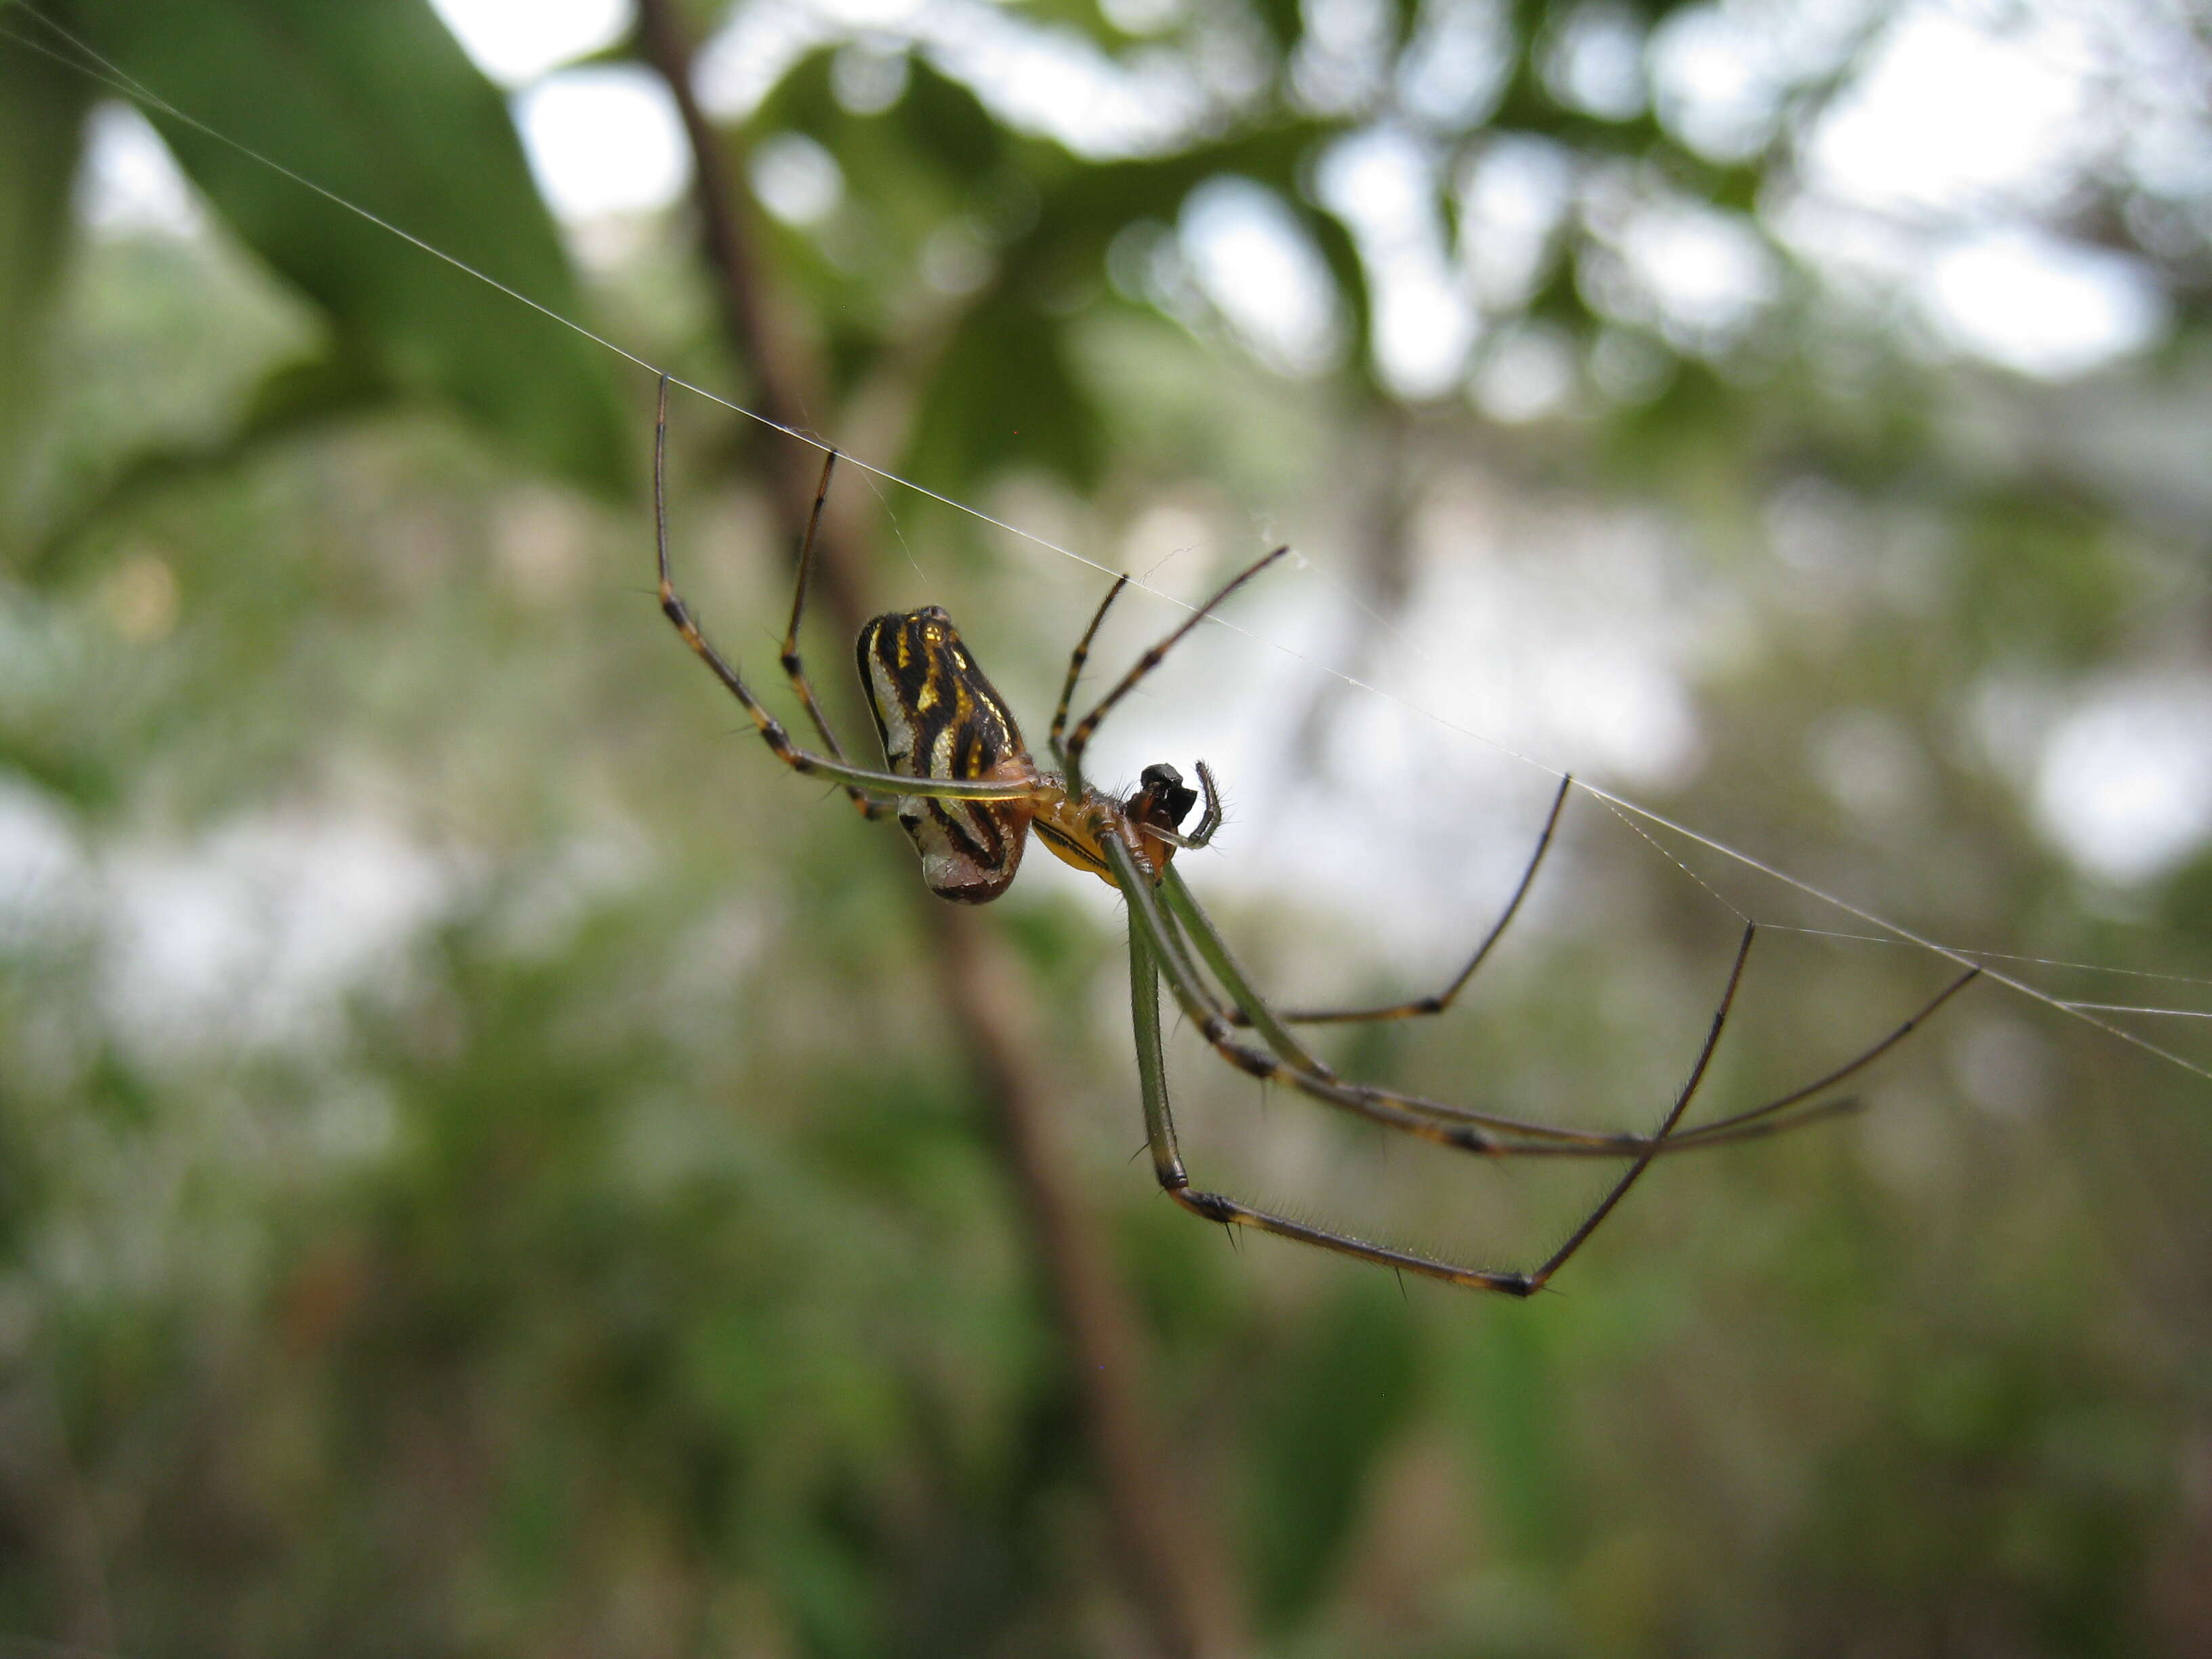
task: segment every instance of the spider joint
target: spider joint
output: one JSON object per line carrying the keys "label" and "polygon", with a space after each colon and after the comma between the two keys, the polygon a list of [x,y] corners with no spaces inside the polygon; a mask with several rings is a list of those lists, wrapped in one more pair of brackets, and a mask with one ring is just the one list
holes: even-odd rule
{"label": "spider joint", "polygon": [[1184,1207],[1202,1218],[1224,1224],[1232,1224],[1239,1218],[1239,1210],[1231,1201],[1218,1194],[1189,1189],[1186,1188],[1170,1189],[1171,1195]]}
{"label": "spider joint", "polygon": [[1240,1044],[1228,1045],[1227,1052],[1232,1061],[1249,1074],[1263,1081],[1273,1079],[1281,1073],[1281,1065],[1273,1057]]}

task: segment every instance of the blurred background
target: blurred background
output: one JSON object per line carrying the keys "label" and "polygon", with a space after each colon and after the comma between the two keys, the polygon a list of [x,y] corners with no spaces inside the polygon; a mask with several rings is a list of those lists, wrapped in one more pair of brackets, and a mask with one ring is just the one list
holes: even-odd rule
{"label": "blurred background", "polygon": [[[2189,0],[1732,0],[1698,4],[1295,0],[14,0],[0,21],[0,1654],[2134,1656],[2212,1651],[2212,30]],[[635,352],[990,518],[848,466],[831,506],[837,563],[805,642],[834,720],[872,759],[839,611],[945,604],[1036,738],[1108,571],[1139,575],[1092,661],[1115,669],[1276,540],[1303,556],[1236,600],[1103,728],[1101,781],[1207,757],[1231,805],[1219,841],[1181,866],[1261,979],[1291,1001],[1397,999],[1441,985],[1505,902],[1566,769],[1708,839],[1571,795],[1552,860],[1505,945],[1448,1018],[1333,1035],[1345,1071],[1533,1118],[1646,1127],[1693,1060],[1745,915],[1769,924],[1702,1100],[1713,1115],[1786,1090],[1883,1036],[1956,971],[1799,883],[1991,963],[2051,1000],[1978,983],[1868,1075],[1861,1115],[1659,1165],[1547,1296],[1514,1304],[1199,1225],[1159,1196],[1144,1161],[1116,896],[1044,856],[967,934],[931,917],[904,838],[781,769],[656,613],[648,508],[653,374],[273,172],[233,140]],[[1472,1162],[1261,1091],[1177,1029],[1170,1062],[1195,1179],[1377,1237],[1498,1266],[1540,1261],[1609,1172]],[[817,453],[680,390],[671,415],[672,537],[684,589],[780,709],[792,486]],[[953,960],[981,940],[1012,1011],[1013,1073],[986,1065]],[[1167,1593],[1133,1551],[1132,1445],[1180,1540]],[[1120,1326],[1070,1296],[1086,1252]],[[1134,1439],[1101,1439],[1107,1389]]]}

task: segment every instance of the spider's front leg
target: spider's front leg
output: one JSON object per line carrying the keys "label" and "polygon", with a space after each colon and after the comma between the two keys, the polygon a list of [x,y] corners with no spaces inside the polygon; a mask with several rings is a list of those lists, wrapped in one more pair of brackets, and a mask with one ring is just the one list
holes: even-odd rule
{"label": "spider's front leg", "polygon": [[1083,793],[1082,763],[1089,742],[1104,717],[1164,660],[1168,653],[1238,589],[1291,550],[1287,545],[1276,548],[1239,572],[1153,647],[1147,650],[1114,687],[1062,737],[1072,693],[1097,631],[1109,609],[1130,580],[1121,574],[1103,601],[1071,657],[1068,672],[1049,736],[1049,750],[1066,778],[1070,793],[1079,798]]}
{"label": "spider's front leg", "polygon": [[[1401,1003],[1377,1006],[1283,1011],[1275,1016],[1285,1024],[1351,1023],[1393,1020],[1437,1014],[1448,1010],[1486,960],[1516,917],[1534,884],[1550,847],[1574,781],[1571,775],[1563,775],[1531,855],[1508,902],[1465,964],[1442,991]],[[1240,1007],[1230,1016],[1237,1024],[1250,1024],[1249,1016]]]}

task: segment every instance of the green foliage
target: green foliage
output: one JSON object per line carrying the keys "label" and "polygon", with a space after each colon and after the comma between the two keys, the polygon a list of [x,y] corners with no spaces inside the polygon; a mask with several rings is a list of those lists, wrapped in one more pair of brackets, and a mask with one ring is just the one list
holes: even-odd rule
{"label": "green foliage", "polygon": [[[13,454],[33,409],[48,368],[36,346],[46,332],[50,299],[65,243],[71,190],[92,89],[82,76],[28,52],[0,52],[0,453]],[[9,504],[6,487],[19,477],[19,468],[0,466],[0,507]]]}
{"label": "green foliage", "polygon": [[1252,1600],[1263,1626],[1279,1632],[1307,1620],[1332,1589],[1332,1577],[1358,1514],[1368,1473],[1420,1403],[1412,1394],[1419,1381],[1410,1329],[1395,1286],[1377,1276],[1349,1283],[1265,1362],[1249,1408],[1249,1554]]}
{"label": "green foliage", "polygon": [[555,312],[574,315],[578,294],[550,220],[537,196],[503,103],[421,0],[336,8],[303,0],[277,5],[212,3],[183,10],[107,0],[72,0],[55,15],[190,118],[149,112],[181,164],[238,236],[324,309],[330,325],[329,358],[303,369],[288,365],[262,395],[258,417],[229,441],[238,449],[304,413],[325,414],[384,389],[444,398],[547,472],[619,500],[635,489],[630,449],[603,353],[586,341],[256,159],[265,156]]}

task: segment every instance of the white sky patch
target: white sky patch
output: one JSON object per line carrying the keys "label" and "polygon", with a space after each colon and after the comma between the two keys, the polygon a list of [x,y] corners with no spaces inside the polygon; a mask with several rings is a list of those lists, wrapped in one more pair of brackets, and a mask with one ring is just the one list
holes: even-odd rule
{"label": "white sky patch", "polygon": [[1404,108],[1413,119],[1446,127],[1471,127],[1480,125],[1501,96],[1511,61],[1511,35],[1500,0],[1458,0],[1455,3],[1422,6],[1418,30],[1398,70],[1398,92]]}
{"label": "white sky patch", "polygon": [[1308,376],[1332,365],[1341,345],[1333,285],[1324,262],[1287,208],[1273,192],[1250,180],[1224,176],[1199,185],[1183,204],[1180,228],[1188,267],[1215,307],[1262,360],[1283,373]]}
{"label": "white sky patch", "polygon": [[1510,424],[1541,419],[1562,412],[1574,395],[1577,382],[1577,362],[1571,341],[1557,325],[1540,322],[1519,324],[1495,336],[1468,379],[1468,392],[1471,402],[1491,419]]}
{"label": "white sky patch", "polygon": [[1461,259],[1480,304],[1496,312],[1516,308],[1526,301],[1543,272],[1547,250],[1569,208],[1575,170],[1566,152],[1551,141],[1510,137],[1486,145],[1461,182]]}
{"label": "white sky patch", "polygon": [[1617,243],[1639,288],[1649,295],[1656,313],[1651,318],[1679,344],[1692,349],[1716,347],[1779,295],[1779,276],[1772,255],[1747,222],[1688,201],[1649,204],[1630,214]]}
{"label": "white sky patch", "polygon": [[838,50],[832,61],[832,88],[841,106],[853,115],[873,115],[892,107],[904,94],[910,79],[910,58],[902,46],[886,46],[866,40],[850,41]]}
{"label": "white sky patch", "polygon": [[430,0],[434,8],[477,66],[487,76],[510,88],[525,85],[562,64],[605,47],[621,37],[630,27],[634,10],[628,0]]}
{"label": "white sky patch", "polygon": [[102,908],[110,935],[105,951],[106,999],[114,1024],[154,1049],[194,1049],[226,1043],[316,1041],[334,1029],[348,991],[398,966],[404,951],[456,895],[459,875],[447,861],[384,825],[355,817],[271,814],[238,822],[191,844],[144,843],[101,860]]}
{"label": "white sky patch", "polygon": [[702,45],[694,62],[694,89],[702,107],[716,118],[736,118],[750,113],[806,53],[846,33],[804,0],[758,0],[733,9],[722,29]]}
{"label": "white sky patch", "polygon": [[1349,228],[1361,250],[1373,289],[1373,349],[1378,371],[1388,384],[1407,398],[1433,398],[1450,389],[1459,379],[1478,329],[1478,319],[1445,249],[1443,230],[1434,207],[1435,163],[1413,134],[1400,130],[1374,129],[1340,141],[1322,157],[1316,185],[1322,200]]}
{"label": "white sky patch", "polygon": [[[1630,510],[1505,510],[1486,481],[1472,480],[1430,501],[1412,528],[1419,559],[1416,592],[1390,636],[1387,664],[1376,669],[1379,684],[1417,709],[1434,710],[1508,750],[1547,761],[1565,756],[1611,781],[1640,787],[1679,782],[1702,758],[1702,734],[1689,683],[1726,630],[1726,608],[1717,592],[1697,579],[1661,515]],[[1389,724],[1406,724],[1402,709],[1382,706],[1374,714]]]}
{"label": "white sky patch", "polygon": [[0,775],[0,940],[15,945],[15,935],[27,934],[59,923],[82,897],[86,878],[86,860],[72,818],[56,801],[41,792],[11,777]]}
{"label": "white sky patch", "polygon": [[1139,36],[1164,32],[1182,20],[1189,9],[1186,0],[1101,0],[1101,11],[1115,27],[1129,34]]}
{"label": "white sky patch", "polygon": [[1567,12],[1550,43],[1544,66],[1545,79],[1560,100],[1605,119],[1624,120],[1643,111],[1646,95],[1644,67],[1644,39],[1636,17],[1624,7],[1587,0]]}
{"label": "white sky patch", "polygon": [[1388,916],[1394,940],[1444,959],[1492,915],[1525,862],[1557,781],[1542,767],[1571,760],[1578,771],[1632,792],[1682,784],[1702,763],[1705,743],[1691,681],[1727,629],[1724,597],[1700,579],[1656,514],[1568,508],[1516,511],[1489,481],[1468,477],[1426,502],[1412,526],[1418,570],[1411,601],[1394,618],[1365,672],[1384,695],[1339,699],[1320,755],[1294,746],[1316,684],[1314,665],[1337,659],[1353,619],[1343,592],[1324,567],[1254,586],[1237,621],[1254,636],[1200,644],[1112,741],[1120,762],[1206,756],[1226,789],[1230,814],[1219,854],[1193,860],[1192,878],[1256,902],[1294,887],[1357,915]]}
{"label": "white sky patch", "polygon": [[2097,877],[2119,884],[2139,883],[2166,872],[2212,837],[2212,678],[2201,675],[2121,684],[2089,701],[2061,724],[2045,745],[2035,782],[2034,804],[2040,825],[2077,865]]}
{"label": "white sky patch", "polygon": [[774,216],[794,226],[816,225],[829,218],[842,203],[844,192],[843,175],[834,156],[820,144],[799,133],[777,133],[759,144],[750,159],[750,181],[757,197]]}
{"label": "white sky patch", "polygon": [[1169,149],[1193,131],[1211,101],[1182,59],[1173,54],[1146,55],[1119,64],[1074,29],[1035,25],[969,0],[938,0],[922,15],[917,32],[945,73],[973,86],[995,114],[1021,130],[1051,137],[1077,155],[1095,160],[1152,153]]}
{"label": "white sky patch", "polygon": [[1886,209],[1956,212],[2033,199],[2052,183],[2069,178],[2087,89],[2079,61],[2082,46],[2063,21],[2050,17],[2002,31],[1981,29],[1942,9],[1923,5],[1895,26],[1860,79],[1818,129],[1807,153],[1815,186],[1848,200]]}
{"label": "white sky patch", "polygon": [[1312,111],[1341,115],[1372,105],[1382,85],[1395,40],[1395,19],[1380,0],[1305,0],[1301,9],[1304,29],[1290,65],[1291,86],[1298,103]]}
{"label": "white sky patch", "polygon": [[1201,74],[1228,67],[1173,52],[1136,54],[1117,61],[1075,29],[1040,24],[981,0],[756,0],[739,8],[701,54],[696,77],[702,105],[720,118],[737,118],[751,112],[799,58],[822,45],[873,32],[891,44],[909,40],[948,76],[972,88],[997,118],[1024,131],[1052,138],[1081,157],[1103,159],[1159,152],[1192,134],[1214,102]]}
{"label": "white sky patch", "polygon": [[77,210],[82,219],[96,232],[128,234],[149,230],[187,236],[204,229],[205,217],[193,189],[153,128],[136,109],[122,104],[103,104],[94,111],[89,127],[85,160],[79,178]]}
{"label": "white sky patch", "polygon": [[515,96],[514,111],[533,171],[553,212],[568,221],[658,210],[675,201],[690,180],[690,159],[673,100],[659,80],[641,68],[611,67],[554,73]]}
{"label": "white sky patch", "polygon": [[[2147,75],[2112,81],[2114,53],[2134,37],[2088,11],[2069,15],[2061,8],[1988,10],[1986,26],[1966,9],[1922,3],[1900,15],[1858,82],[1815,131],[1806,149],[1809,191],[1784,217],[1790,240],[1814,264],[1905,295],[1947,343],[2021,372],[2056,380],[2085,374],[2153,343],[2167,327],[2169,306],[2148,270],[2123,256],[2057,238],[2027,222],[2055,205],[2105,144],[2124,142],[2128,131],[2170,128]],[[2149,115],[2123,101],[2130,91],[2148,100]]]}
{"label": "white sky patch", "polygon": [[1923,283],[1925,309],[1942,334],[1977,354],[2025,373],[2051,379],[2071,377],[2148,346],[2163,334],[2170,317],[2166,298],[2136,260],[2027,230],[1997,231],[1961,243],[1938,255]]}
{"label": "white sky patch", "polygon": [[1771,133],[1784,88],[1784,73],[1776,58],[1773,33],[1741,15],[1744,9],[1704,6],[1677,12],[1661,24],[1650,44],[1650,71],[1659,115],[1665,125],[1705,155],[1721,161],[1742,160],[1755,152]]}

